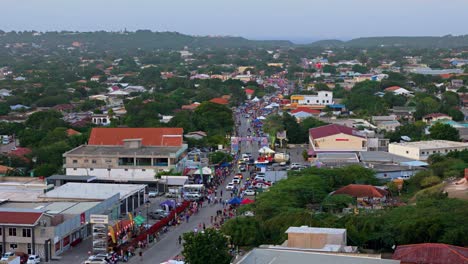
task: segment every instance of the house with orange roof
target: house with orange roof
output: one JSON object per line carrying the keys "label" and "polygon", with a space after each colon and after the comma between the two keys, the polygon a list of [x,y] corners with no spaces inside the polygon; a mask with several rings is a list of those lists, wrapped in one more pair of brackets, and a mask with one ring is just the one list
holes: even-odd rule
{"label": "house with orange roof", "polygon": [[92,128],[88,141],[88,144],[82,145],[63,154],[65,161],[65,166],[66,174],[71,176],[79,176],[83,175],[96,176],[98,180],[115,181],[124,181],[138,183],[153,183],[157,181],[154,176],[158,172],[171,170],[180,171],[183,169],[183,161],[187,151],[188,146],[183,141],[183,128],[100,128]]}
{"label": "house with orange roof", "polygon": [[223,105],[228,105],[229,103],[229,101],[227,99],[223,98],[214,98],[210,100],[210,102]]}

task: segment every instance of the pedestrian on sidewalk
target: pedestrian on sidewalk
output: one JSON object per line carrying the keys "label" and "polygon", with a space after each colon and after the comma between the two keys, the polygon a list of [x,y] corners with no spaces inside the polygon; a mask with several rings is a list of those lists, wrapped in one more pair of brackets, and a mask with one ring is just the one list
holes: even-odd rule
{"label": "pedestrian on sidewalk", "polygon": [[178,240],[178,244],[181,245],[182,239],[182,238],[179,234]]}

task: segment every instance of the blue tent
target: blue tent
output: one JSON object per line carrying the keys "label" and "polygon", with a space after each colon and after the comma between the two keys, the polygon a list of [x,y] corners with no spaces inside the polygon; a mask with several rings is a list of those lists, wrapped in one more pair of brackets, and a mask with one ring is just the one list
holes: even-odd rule
{"label": "blue tent", "polygon": [[240,198],[236,197],[232,198],[232,199],[228,201],[228,204],[235,205],[239,205],[242,201]]}

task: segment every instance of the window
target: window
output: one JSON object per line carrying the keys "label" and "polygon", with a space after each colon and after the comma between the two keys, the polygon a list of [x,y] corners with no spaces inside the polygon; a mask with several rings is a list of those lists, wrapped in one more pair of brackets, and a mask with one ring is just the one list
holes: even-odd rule
{"label": "window", "polygon": [[143,172],[147,170],[146,169],[142,169]]}
{"label": "window", "polygon": [[420,153],[423,155],[426,153],[423,151]]}
{"label": "window", "polygon": [[25,237],[31,237],[31,229],[22,229],[22,236]]}
{"label": "window", "polygon": [[84,163],[88,163],[89,161],[90,160],[86,159],[85,158]]}
{"label": "window", "polygon": [[10,243],[10,249],[17,249],[17,247],[18,247],[16,243]]}
{"label": "window", "polygon": [[328,94],[325,94],[325,96],[328,96]]}
{"label": "window", "polygon": [[90,171],[93,171],[95,169],[91,168],[90,167]]}
{"label": "window", "polygon": [[28,255],[32,254],[32,247],[31,243],[27,243],[27,254],[30,254]]}
{"label": "window", "polygon": [[73,160],[73,164],[76,164],[78,161],[77,160]]}
{"label": "window", "polygon": [[92,163],[95,164],[96,164],[96,160],[92,160]]}
{"label": "window", "polygon": [[316,100],[316,103],[319,103],[319,100]]}
{"label": "window", "polygon": [[73,168],[74,171],[78,170],[76,169],[78,168]]}
{"label": "window", "polygon": [[449,150],[445,149],[445,153],[449,152],[447,151]]}
{"label": "window", "polygon": [[8,228],[9,236],[16,236],[16,228]]}
{"label": "window", "polygon": [[[3,228],[0,228],[0,235],[1,237],[2,233]],[[0,251],[0,255],[2,253],[1,249]]]}

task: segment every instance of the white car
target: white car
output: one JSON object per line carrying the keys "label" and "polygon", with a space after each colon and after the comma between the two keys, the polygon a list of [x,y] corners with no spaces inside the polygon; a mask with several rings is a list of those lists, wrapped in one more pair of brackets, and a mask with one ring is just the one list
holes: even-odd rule
{"label": "white car", "polygon": [[0,260],[5,261],[6,261],[10,258],[9,257],[15,256],[15,253],[13,252],[8,252],[4,253]]}
{"label": "white car", "polygon": [[254,179],[257,181],[265,181],[265,175],[257,175]]}
{"label": "white car", "polygon": [[244,195],[249,196],[254,196],[255,195],[255,191],[250,189],[248,189],[244,191]]}
{"label": "white car", "polygon": [[228,183],[226,187],[226,190],[233,190],[234,188],[234,184],[232,183]]}
{"label": "white car", "polygon": [[27,264],[36,264],[40,263],[40,257],[37,255],[30,255],[27,261]]}
{"label": "white car", "polygon": [[299,168],[303,165],[302,164],[296,163],[292,163],[290,166],[291,169],[295,168]]}
{"label": "white car", "polygon": [[234,178],[232,181],[233,184],[239,184],[241,180],[238,178]]}
{"label": "white car", "polygon": [[148,193],[148,197],[150,198],[154,198],[158,196],[159,194],[159,192],[157,191],[151,191]]}

